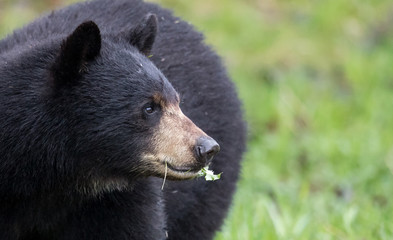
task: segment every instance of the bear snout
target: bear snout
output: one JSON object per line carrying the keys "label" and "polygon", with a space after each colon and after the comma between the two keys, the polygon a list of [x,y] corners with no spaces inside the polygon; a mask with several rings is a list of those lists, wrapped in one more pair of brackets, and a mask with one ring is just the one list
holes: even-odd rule
{"label": "bear snout", "polygon": [[214,139],[209,136],[201,129],[193,123],[191,119],[184,115],[178,104],[162,104],[162,115],[160,121],[151,138],[151,143],[152,149],[148,152],[142,155],[141,159],[146,163],[146,167],[154,165],[154,168],[148,167],[150,172],[154,175],[174,180],[188,179],[197,176],[198,171],[207,166],[213,159],[220,149],[219,145]]}

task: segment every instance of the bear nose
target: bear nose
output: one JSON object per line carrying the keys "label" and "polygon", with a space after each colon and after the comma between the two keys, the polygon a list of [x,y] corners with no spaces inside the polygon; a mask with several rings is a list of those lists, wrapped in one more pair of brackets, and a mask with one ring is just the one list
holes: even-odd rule
{"label": "bear nose", "polygon": [[199,161],[206,165],[206,164],[210,162],[216,154],[220,151],[220,147],[218,143],[213,139],[209,137],[200,137],[197,141],[196,150],[198,158]]}

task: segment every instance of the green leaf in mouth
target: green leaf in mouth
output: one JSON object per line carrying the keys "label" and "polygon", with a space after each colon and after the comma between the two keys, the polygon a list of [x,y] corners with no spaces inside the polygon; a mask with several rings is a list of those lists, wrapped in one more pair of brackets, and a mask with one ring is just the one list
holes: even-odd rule
{"label": "green leaf in mouth", "polygon": [[222,173],[216,174],[211,170],[209,170],[208,166],[207,166],[203,168],[198,172],[198,176],[200,177],[204,176],[206,181],[214,181],[220,179]]}

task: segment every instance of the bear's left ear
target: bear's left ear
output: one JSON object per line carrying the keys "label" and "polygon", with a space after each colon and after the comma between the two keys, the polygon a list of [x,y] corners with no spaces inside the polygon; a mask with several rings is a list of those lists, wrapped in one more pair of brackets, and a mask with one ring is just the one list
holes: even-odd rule
{"label": "bear's left ear", "polygon": [[51,69],[55,87],[74,85],[83,73],[86,63],[95,59],[99,55],[101,47],[101,37],[99,28],[94,22],[90,21],[81,24],[64,40],[61,46],[60,52]]}
{"label": "bear's left ear", "polygon": [[154,43],[155,38],[156,38],[158,27],[158,23],[157,18],[155,14],[147,14],[143,19],[131,32],[129,36],[129,40],[131,44],[135,46],[140,52],[147,56],[149,55]]}

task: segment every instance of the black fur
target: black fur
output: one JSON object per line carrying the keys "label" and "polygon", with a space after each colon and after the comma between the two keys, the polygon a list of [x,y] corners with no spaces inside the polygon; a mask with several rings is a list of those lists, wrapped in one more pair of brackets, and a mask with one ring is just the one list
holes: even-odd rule
{"label": "black fur", "polygon": [[[218,57],[204,44],[202,35],[193,30],[192,26],[172,16],[170,12],[155,5],[136,0],[97,0],[90,2],[80,3],[54,12],[35,21],[0,41],[0,190],[0,239],[166,239],[166,230],[170,239],[211,239],[222,224],[228,210],[238,177],[240,160],[245,147],[245,127],[237,95]],[[160,189],[162,179],[148,178],[138,154],[149,148],[149,140],[156,121],[144,122],[140,111],[148,102],[152,93],[159,91],[172,98],[175,94],[175,88],[180,94],[182,111],[195,123],[221,145],[221,151],[213,161],[211,168],[216,172],[223,172],[222,179],[214,182],[207,182],[202,179],[178,182],[166,181],[163,193]],[[101,187],[92,188],[92,182],[101,183],[105,180],[109,184],[112,179],[116,184],[108,191]],[[62,90],[53,94],[53,88]],[[144,56],[150,54],[154,55],[149,59]]]}

